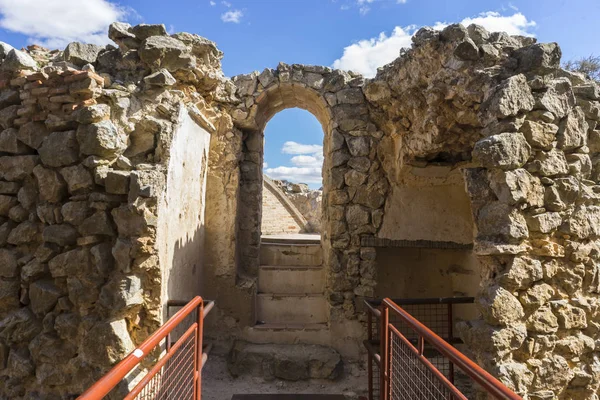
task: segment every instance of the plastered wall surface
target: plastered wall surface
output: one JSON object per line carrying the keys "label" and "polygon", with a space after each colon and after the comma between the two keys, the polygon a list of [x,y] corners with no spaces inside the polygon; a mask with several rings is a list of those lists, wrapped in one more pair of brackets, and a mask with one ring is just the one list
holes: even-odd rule
{"label": "plastered wall surface", "polygon": [[163,299],[188,300],[202,292],[203,261],[205,232],[204,222],[206,179],[210,134],[204,129],[196,124],[188,114],[184,113],[181,117],[178,126],[174,131],[167,176],[165,196],[160,208],[166,211],[159,216],[157,236],[160,262],[162,266]]}
{"label": "plastered wall surface", "polygon": [[387,199],[382,226],[378,232],[377,237],[395,240],[419,240],[446,241],[464,244],[472,243],[474,238],[472,212],[463,177],[460,168],[433,165],[422,168],[409,166],[403,169],[397,185],[393,186]]}

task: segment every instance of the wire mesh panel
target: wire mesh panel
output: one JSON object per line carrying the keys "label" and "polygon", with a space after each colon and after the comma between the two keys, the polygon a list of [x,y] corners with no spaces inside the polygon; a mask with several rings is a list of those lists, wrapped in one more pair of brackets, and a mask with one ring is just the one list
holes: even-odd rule
{"label": "wire mesh panel", "polygon": [[[122,360],[78,398],[82,400],[97,400],[106,396],[128,400],[199,400],[201,395],[201,370],[208,357],[209,346],[204,354],[202,344],[203,320],[213,307],[215,302],[210,302],[205,305],[201,297],[197,296],[189,302],[179,301],[170,301],[167,307],[181,307],[181,309],[162,326],[145,340],[132,352]],[[131,391],[127,386],[127,381],[137,382]]]}
{"label": "wire mesh panel", "polygon": [[148,374],[146,379],[138,384],[132,392],[131,398],[141,400],[165,400],[192,399],[194,395],[195,385],[194,373],[196,362],[196,328],[192,327],[172,348],[171,353],[167,354],[168,359],[161,363],[159,362]]}
{"label": "wire mesh panel", "polygon": [[[449,342],[454,340],[451,327],[452,309],[452,304],[399,304],[403,309],[430,329],[439,336]],[[449,360],[441,355],[435,348],[426,343],[425,345],[424,354],[435,367],[451,381],[454,379],[452,366]],[[395,314],[391,313],[389,317],[389,322],[400,331],[400,333],[414,345],[416,345],[418,337],[417,333],[407,324]]]}
{"label": "wire mesh panel", "polygon": [[444,384],[443,378],[433,365],[419,355],[415,347],[399,332],[392,329],[390,332],[390,351],[389,370],[390,400],[444,400],[465,399],[465,397],[453,394],[449,386]]}

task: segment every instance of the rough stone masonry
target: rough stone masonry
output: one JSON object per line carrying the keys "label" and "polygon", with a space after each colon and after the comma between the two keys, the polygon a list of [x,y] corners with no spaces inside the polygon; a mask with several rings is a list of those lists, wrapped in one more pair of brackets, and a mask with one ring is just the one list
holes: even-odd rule
{"label": "rough stone masonry", "polygon": [[412,47],[368,80],[354,73],[313,66],[280,64],[277,68],[226,79],[220,69],[221,53],[211,41],[188,33],[167,34],[164,26],[114,23],[108,35],[119,47],[71,43],[62,51],[50,51],[33,45],[22,51],[0,42],[0,385],[0,398],[74,398],[164,321],[166,300],[199,294],[218,300],[217,324],[209,325],[209,334],[228,344],[251,324],[260,239],[263,128],[271,116],[288,106],[308,109],[320,120],[325,134],[322,227],[329,305],[329,327],[343,356],[360,356],[364,317],[357,307],[362,298],[373,296],[377,281],[376,249],[362,244],[376,236],[384,218],[390,189],[398,184],[402,166],[444,163],[463,170],[476,228],[473,241],[482,276],[477,302],[481,318],[458,325],[474,359],[518,393],[530,399],[596,399],[600,381],[600,217],[600,87],[582,76],[560,69],[561,52],[557,44],[537,44],[535,39],[488,32],[479,26],[450,25],[441,32],[424,27],[415,34]]}

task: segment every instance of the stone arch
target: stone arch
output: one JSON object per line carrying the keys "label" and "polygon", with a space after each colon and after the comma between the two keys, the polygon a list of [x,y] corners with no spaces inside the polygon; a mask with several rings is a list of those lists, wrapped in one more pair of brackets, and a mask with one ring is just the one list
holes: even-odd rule
{"label": "stone arch", "polygon": [[243,272],[252,275],[258,266],[258,250],[260,243],[260,206],[247,200],[258,198],[257,193],[263,185],[261,180],[263,131],[266,124],[276,113],[286,108],[297,107],[310,111],[321,123],[324,133],[323,200],[322,242],[325,266],[328,272],[328,291],[336,294],[329,297],[333,318],[345,319],[343,313],[355,319],[355,296],[373,296],[375,262],[368,250],[361,253],[361,241],[364,236],[373,236],[379,227],[388,185],[377,158],[377,147],[382,134],[370,121],[368,108],[362,89],[364,80],[361,76],[325,67],[280,64],[277,69],[267,69],[262,72],[233,77],[240,102],[231,112],[236,127],[242,131],[243,149],[240,184],[239,223],[237,233],[238,264]]}

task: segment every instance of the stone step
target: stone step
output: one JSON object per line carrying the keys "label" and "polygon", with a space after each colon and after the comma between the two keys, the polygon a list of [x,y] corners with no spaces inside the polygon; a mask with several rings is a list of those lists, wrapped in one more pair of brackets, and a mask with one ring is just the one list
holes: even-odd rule
{"label": "stone step", "polygon": [[259,324],[249,327],[244,328],[242,335],[243,339],[249,342],[257,344],[307,344],[330,345],[331,341],[331,333],[327,324],[323,323],[319,324],[306,324],[290,323],[286,324],[270,323],[265,324]]}
{"label": "stone step", "polygon": [[272,243],[261,243],[260,252],[260,265],[287,266],[320,266],[322,263],[322,249],[320,244],[294,244]]}
{"label": "stone step", "polygon": [[325,272],[322,267],[304,266],[266,266],[264,265],[259,267],[258,278],[258,293],[265,293],[296,294],[316,294],[323,293],[325,286]]}
{"label": "stone step", "polygon": [[293,381],[312,379],[335,379],[341,376],[343,370],[343,366],[340,354],[332,348],[326,346],[302,344],[289,345],[275,344],[254,344],[243,341],[236,341],[228,356],[228,369],[233,376],[250,375],[271,379],[275,378]]}
{"label": "stone step", "polygon": [[261,323],[294,324],[313,324],[326,323],[328,319],[328,307],[324,295],[299,295],[281,294],[261,293],[256,295],[256,302],[257,320]]}

